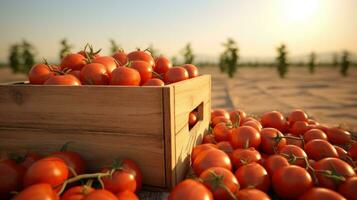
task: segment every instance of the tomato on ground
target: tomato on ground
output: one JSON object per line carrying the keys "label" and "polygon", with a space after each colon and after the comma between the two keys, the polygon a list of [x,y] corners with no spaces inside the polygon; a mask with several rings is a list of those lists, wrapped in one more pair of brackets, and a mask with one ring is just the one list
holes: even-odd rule
{"label": "tomato on ground", "polygon": [[10,192],[14,191],[18,191],[23,188],[22,187],[23,176],[24,176],[26,169],[24,166],[17,164],[15,161],[7,159],[5,160],[1,160],[0,163],[0,175],[1,179],[0,184],[0,197],[7,198],[10,196]]}
{"label": "tomato on ground", "polygon": [[202,184],[198,182],[191,179],[187,179],[175,186],[168,197],[168,200],[212,200],[214,199],[212,193]]}
{"label": "tomato on ground", "polygon": [[244,149],[237,149],[232,152],[231,157],[232,164],[233,164],[235,168],[238,168],[244,165],[254,162],[260,162],[261,158],[261,156],[259,152],[253,148],[251,147],[252,148]]}
{"label": "tomato on ground", "polygon": [[342,195],[347,199],[353,200],[357,200],[357,177],[355,176],[348,178],[344,183],[339,186],[338,191],[341,195]]}
{"label": "tomato on ground", "polygon": [[283,137],[284,135],[278,130],[274,128],[265,128],[261,130],[260,134],[261,138],[261,142],[260,147],[261,151],[262,151],[267,154],[273,154],[275,153],[284,146],[286,145],[286,140],[287,139],[283,138],[278,139],[278,137]]}
{"label": "tomato on ground", "polygon": [[334,146],[329,143],[328,141],[320,139],[315,139],[306,143],[304,149],[306,153],[309,158],[317,161],[327,157],[338,157],[338,155],[337,151]]}
{"label": "tomato on ground", "polygon": [[266,170],[259,164],[254,162],[242,166],[237,169],[235,173],[236,178],[237,178],[241,188],[254,188],[259,189],[265,192],[269,191],[270,183],[270,178]]}
{"label": "tomato on ground", "polygon": [[261,118],[261,122],[262,126],[266,128],[267,127],[275,128],[279,130],[279,131],[283,131],[285,127],[286,121],[284,117],[280,112],[276,111],[270,111],[272,112],[267,112],[263,114]]}
{"label": "tomato on ground", "polygon": [[99,189],[101,190],[96,190],[85,196],[83,200],[118,200],[116,196],[112,193],[107,190],[103,189]]}
{"label": "tomato on ground", "polygon": [[208,149],[208,150],[201,152],[195,159],[192,166],[195,173],[198,176],[205,170],[212,167],[222,167],[231,170],[232,168],[231,162],[229,156],[224,152],[218,149]]}
{"label": "tomato on ground", "polygon": [[252,188],[253,189],[246,188],[248,189],[242,189],[238,191],[237,190],[236,196],[238,200],[271,200],[271,198],[264,192],[260,190]]}
{"label": "tomato on ground", "polygon": [[317,139],[328,140],[327,136],[324,132],[319,129],[311,129],[307,131],[303,136],[305,143],[306,143],[314,139]]}
{"label": "tomato on ground", "polygon": [[300,158],[307,157],[307,155],[304,150],[297,146],[293,145],[286,145],[279,150],[279,154],[283,156],[288,159],[289,162],[293,165],[297,165],[303,167],[307,166],[306,165],[306,163],[304,159],[298,159],[294,160],[293,157],[298,157]]}
{"label": "tomato on ground", "polygon": [[28,187],[16,195],[12,200],[59,200],[59,198],[54,190],[53,190],[51,185],[46,183],[37,183],[39,184],[35,184]]}
{"label": "tomato on ground", "polygon": [[87,195],[96,190],[91,187],[86,185],[80,185],[82,186],[77,186],[70,188],[62,194],[61,200],[81,200]]}
{"label": "tomato on ground", "polygon": [[277,170],[283,167],[288,166],[290,165],[288,161],[285,157],[275,154],[277,155],[272,155],[267,158],[264,163],[264,167],[267,171],[270,176],[271,177],[272,177],[276,170]]}
{"label": "tomato on ground", "polygon": [[122,191],[124,192],[120,192],[116,194],[117,199],[120,200],[139,200],[139,197],[134,193],[130,191]]}
{"label": "tomato on ground", "polygon": [[340,145],[344,145],[349,143],[350,141],[351,143],[351,133],[343,129],[337,127],[333,127],[329,129],[328,130],[326,133],[329,141],[333,144]]}
{"label": "tomato on ground", "polygon": [[258,131],[255,129],[251,127],[247,126],[243,126],[233,129],[232,133],[229,140],[233,148],[244,148],[253,147],[257,149],[259,148],[261,141],[261,137]]}
{"label": "tomato on ground", "polygon": [[[338,193],[332,190],[324,188],[316,187],[314,187],[305,192],[304,194],[300,196],[298,200],[346,200],[345,198]],[[353,200],[352,198],[351,200]]]}

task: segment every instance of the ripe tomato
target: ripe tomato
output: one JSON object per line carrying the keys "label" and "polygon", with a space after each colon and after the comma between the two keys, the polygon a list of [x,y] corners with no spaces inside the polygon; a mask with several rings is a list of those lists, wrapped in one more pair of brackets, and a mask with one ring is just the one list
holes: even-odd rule
{"label": "ripe tomato", "polygon": [[171,62],[166,57],[161,55],[157,58],[156,58],[155,62],[155,66],[154,71],[158,73],[159,74],[165,74],[172,66]]}
{"label": "ripe tomato", "polygon": [[348,149],[348,154],[353,160],[357,160],[357,142],[353,142],[349,150]]}
{"label": "ripe tomato", "polygon": [[101,57],[97,57],[92,60],[92,63],[97,63],[101,64],[106,68],[107,74],[108,74],[110,78],[112,73],[112,72],[116,67],[117,69],[117,65],[114,58],[109,56],[99,56]]}
{"label": "ripe tomato", "polygon": [[42,84],[48,79],[53,76],[55,76],[55,72],[51,71],[50,67],[48,65],[44,64],[35,64],[31,69],[29,72],[28,76],[30,84]]}
{"label": "ripe tomato", "polygon": [[290,165],[291,166],[287,166],[277,169],[273,175],[272,182],[273,187],[275,192],[277,193],[279,197],[286,198],[297,198],[314,186],[313,185],[312,179],[309,173],[303,168],[298,166]]}
{"label": "ripe tomato", "polygon": [[[215,138],[215,141],[219,142],[222,141],[228,141],[232,132],[232,127],[228,124],[224,122],[221,122],[216,125],[215,125],[213,129],[213,133]],[[215,119],[219,118],[220,117],[216,117]]]}
{"label": "ripe tomato", "polygon": [[56,157],[47,157],[37,161],[30,166],[26,172],[24,178],[24,185],[25,187],[38,183],[47,183],[54,187],[59,185],[63,183],[68,177],[69,172],[68,171],[68,167],[65,162],[61,159]]}
{"label": "ripe tomato", "polygon": [[233,198],[230,195],[227,190],[231,191],[233,193],[237,190],[239,189],[239,184],[237,179],[232,172],[224,168],[220,167],[213,167],[207,169],[201,173],[202,174],[198,177],[203,181],[203,184],[213,193],[214,199],[220,200],[231,199]]}
{"label": "ripe tomato", "polygon": [[305,149],[304,149],[309,158],[317,161],[327,157],[338,157],[338,154],[336,150],[333,145],[332,145],[328,142],[325,140],[318,139],[314,139],[305,144]]}
{"label": "ripe tomato", "polygon": [[140,168],[137,164],[137,163],[132,160],[128,159],[124,159],[121,164],[121,167],[126,170],[130,172],[134,175],[136,182],[136,192],[137,192],[141,189],[142,185],[142,172]]}
{"label": "ripe tomato", "polygon": [[69,54],[65,56],[62,60],[60,65],[61,69],[68,68],[72,69],[73,70],[81,70],[84,65],[86,65],[86,59],[83,55],[76,53],[74,54]]}
{"label": "ripe tomato", "polygon": [[223,116],[218,116],[213,119],[212,120],[211,126],[214,127],[218,124],[220,123],[231,124],[231,121]]}
{"label": "ripe tomato", "polygon": [[189,77],[189,78],[193,78],[198,76],[198,70],[196,66],[192,64],[185,64],[181,66],[186,69],[188,73]]}
{"label": "ripe tomato", "polygon": [[249,121],[253,121],[258,123],[261,124],[258,120],[253,117],[245,117],[245,119],[244,117],[242,121],[241,119],[241,124],[245,123]]}
{"label": "ripe tomato", "polygon": [[[286,144],[291,145],[298,146],[296,147],[304,148],[303,145],[304,147],[304,142],[301,140],[290,138],[286,138]],[[297,137],[297,136],[290,133],[286,134],[285,136],[297,138],[301,138],[299,137]]]}
{"label": "ripe tomato", "polygon": [[99,189],[101,190],[96,190],[85,196],[83,200],[118,200],[116,196],[107,190],[103,189]]}
{"label": "ripe tomato", "polygon": [[197,116],[197,112],[193,111],[194,112],[190,112],[189,115],[189,120],[188,121],[189,127],[193,127],[197,122],[198,121]]}
{"label": "ripe tomato", "polygon": [[155,63],[154,59],[153,58],[150,53],[149,53],[145,51],[144,51],[136,50],[138,51],[129,52],[131,53],[127,54],[128,60],[129,62],[134,61],[144,61],[150,64],[151,67],[154,67]]}
{"label": "ripe tomato", "polygon": [[332,190],[324,188],[316,187],[314,188],[312,188],[307,191],[302,195],[299,198],[299,200],[346,200],[345,198],[338,193]]}
{"label": "ripe tomato", "polygon": [[[135,174],[133,174],[131,170],[123,169],[119,169],[114,172],[112,176],[107,176],[102,178],[102,180],[104,184],[104,188],[109,191],[115,194],[126,190],[133,192],[135,192],[137,188],[137,182],[136,184]],[[101,171],[106,172],[107,172],[111,169],[104,169]]]}
{"label": "ripe tomato", "polygon": [[112,71],[112,78],[110,84],[113,85],[126,85],[139,86],[140,84],[141,79],[140,74],[137,70],[131,68],[118,66],[120,67],[118,67]]}
{"label": "ripe tomato", "polygon": [[25,175],[26,168],[18,164],[12,160],[5,159],[7,160],[1,160],[0,163],[0,175],[1,179],[0,184],[0,197],[6,198],[10,196],[10,192],[15,191],[17,191],[21,189],[24,173]]}
{"label": "ripe tomato", "polygon": [[193,163],[193,162],[200,153],[207,150],[212,149],[217,149],[217,146],[214,144],[209,143],[205,144],[202,144],[197,146],[192,149],[191,158],[191,163]]}
{"label": "ripe tomato", "polygon": [[303,135],[305,143],[306,143],[314,139],[318,139],[327,140],[327,135],[322,131],[318,129],[311,129],[309,130]]}
{"label": "ripe tomato", "polygon": [[70,74],[67,74],[63,75],[59,75],[51,77],[44,82],[44,85],[68,85],[77,86],[82,85],[79,79],[78,79],[74,76]]}
{"label": "ripe tomato", "polygon": [[96,190],[91,187],[86,185],[82,185],[80,186],[76,186],[69,189],[62,195],[61,200],[80,200],[84,199],[84,197],[94,191]]}
{"label": "ripe tomato", "polygon": [[122,49],[121,51],[119,51],[113,54],[112,57],[118,62],[120,66],[123,66],[127,64],[128,60],[128,58],[126,54]]}
{"label": "ripe tomato", "polygon": [[26,168],[26,169],[30,167],[33,163],[42,158],[43,157],[38,154],[33,152],[28,152],[24,155],[18,155],[10,156],[10,159],[13,160],[20,165]]}
{"label": "ripe tomato", "polygon": [[255,129],[259,132],[261,131],[263,127],[262,126],[260,123],[260,122],[252,120],[250,120],[248,121],[243,123],[241,126],[249,126]]}
{"label": "ripe tomato", "polygon": [[[352,167],[347,163],[337,158],[325,158],[318,161],[314,164],[315,169],[318,170],[325,170],[334,173],[343,177],[346,178],[350,177],[355,176],[355,173]],[[341,180],[337,180],[326,176],[325,174],[321,173],[317,173],[316,175],[319,183],[321,187],[329,188],[330,189],[335,190],[343,183]]]}
{"label": "ripe tomato", "polygon": [[233,164],[236,169],[244,165],[254,162],[260,162],[261,158],[261,154],[253,148],[249,148],[247,149],[237,149],[232,152],[231,156],[231,160]]}
{"label": "ripe tomato", "polygon": [[55,192],[53,190],[51,185],[46,183],[38,183],[40,184],[35,184],[26,188],[26,189],[17,194],[12,200],[59,200],[59,198]]}
{"label": "ripe tomato", "polygon": [[234,150],[230,143],[227,141],[222,141],[216,144],[218,148],[219,149],[223,151],[231,158],[231,155]]}
{"label": "ripe tomato", "polygon": [[234,149],[239,148],[244,148],[253,147],[257,149],[258,149],[259,146],[261,142],[261,137],[258,131],[255,129],[251,127],[247,126],[243,126],[233,129],[232,133],[229,140],[232,145]]}
{"label": "ripe tomato", "polygon": [[216,144],[216,142],[213,134],[206,134],[203,138],[203,139],[202,143],[205,144],[207,143]]}
{"label": "ripe tomato", "polygon": [[214,199],[212,193],[202,184],[198,182],[191,179],[187,179],[175,186],[168,197],[168,200],[212,200]]}
{"label": "ripe tomato", "polygon": [[104,65],[103,65],[99,63],[91,63],[86,65],[82,68],[82,69],[80,73],[80,79],[83,84],[90,85],[107,85],[109,82],[110,78],[108,74],[107,70]]}
{"label": "ripe tomato", "polygon": [[295,160],[291,160],[291,156],[302,157],[307,157],[307,156],[304,150],[297,146],[293,145],[285,145],[279,150],[279,154],[283,155],[284,157],[288,159],[288,160],[291,164],[296,165],[303,167],[307,166],[306,165],[306,163],[304,160],[300,159]]}
{"label": "ripe tomato", "polygon": [[67,73],[70,74],[74,76],[79,80],[80,80],[80,72],[82,71],[78,70],[73,70]]}
{"label": "ripe tomato", "polygon": [[286,145],[286,139],[284,138],[280,139],[280,141],[276,141],[274,138],[278,137],[276,136],[282,137],[284,136],[280,131],[274,128],[263,128],[260,133],[261,139],[261,143],[260,147],[261,151],[262,151],[267,154],[273,154],[281,148]]}
{"label": "ripe tomato", "polygon": [[329,128],[328,126],[323,124],[318,124],[320,125],[311,125],[311,128],[316,129],[318,129],[324,132],[324,133],[328,133],[326,132],[330,129]]}
{"label": "ripe tomato", "polygon": [[[77,175],[82,174],[85,172],[85,162],[82,156],[76,152],[70,151],[57,151],[59,152],[54,152],[49,156],[57,157],[61,159],[66,163],[69,168],[70,169],[72,169],[75,171]],[[69,177],[75,176],[74,175],[71,170],[70,170],[69,171]]]}
{"label": "ripe tomato", "polygon": [[276,170],[277,170],[285,166],[289,166],[290,165],[287,159],[285,157],[275,154],[277,155],[272,155],[267,158],[264,163],[264,167],[270,176],[271,177],[272,177]]}
{"label": "ripe tomato", "polygon": [[152,66],[148,63],[144,61],[133,61],[130,63],[130,67],[138,71],[140,75],[141,78],[140,85],[142,85],[148,81],[148,80],[152,78]]}
{"label": "ripe tomato", "polygon": [[120,200],[139,200],[139,199],[136,194],[130,191],[125,191],[121,192],[118,192],[120,193],[116,194],[117,199]]}
{"label": "ripe tomato", "polygon": [[237,124],[238,125],[242,123],[240,122],[243,122],[247,116],[245,112],[244,111],[239,109],[234,109],[236,110],[231,111],[229,114],[231,120],[233,124]]}
{"label": "ripe tomato", "polygon": [[261,123],[263,127],[269,127],[278,129],[279,131],[283,131],[285,127],[286,121],[284,117],[280,112],[276,111],[270,111],[272,112],[267,112],[262,115],[261,119]]}
{"label": "ripe tomato", "polygon": [[231,162],[229,156],[224,152],[218,149],[210,149],[200,153],[195,159],[192,166],[195,173],[195,174],[199,176],[203,171],[211,167],[222,167],[231,170],[232,168]]}
{"label": "ripe tomato", "polygon": [[152,78],[148,80],[142,85],[145,86],[164,86],[164,82],[160,79],[156,78]]}
{"label": "ripe tomato", "polygon": [[260,190],[252,188],[253,189],[246,188],[248,189],[244,189],[237,191],[236,196],[238,200],[271,200],[271,198],[264,192]]}
{"label": "ripe tomato", "polygon": [[211,121],[216,117],[220,116],[224,116],[226,119],[230,119],[230,115],[226,110],[222,109],[214,109],[213,111],[212,109],[211,116]]}
{"label": "ripe tomato", "polygon": [[188,79],[189,79],[189,77],[188,73],[186,69],[182,67],[172,67],[166,72],[164,77],[165,83],[169,84],[181,81]]}
{"label": "ripe tomato", "polygon": [[307,114],[302,110],[300,109],[296,109],[292,111],[291,111],[289,115],[288,116],[288,120],[291,125],[295,123],[297,121],[303,121],[308,122],[308,118]]}
{"label": "ripe tomato", "polygon": [[326,132],[328,139],[332,144],[343,145],[348,144],[351,140],[351,134],[347,131],[337,127],[332,127],[334,128],[331,128]]}
{"label": "ripe tomato", "polygon": [[296,121],[290,128],[289,132],[296,136],[303,135],[311,128],[307,122],[303,121]]}
{"label": "ripe tomato", "polygon": [[344,183],[339,186],[338,191],[341,195],[342,195],[347,199],[353,200],[357,200],[357,177],[355,176],[347,179]]}
{"label": "ripe tomato", "polygon": [[339,158],[346,161],[348,160],[348,154],[346,150],[341,147],[334,145],[334,147],[336,150]]}
{"label": "ripe tomato", "polygon": [[235,175],[242,189],[247,188],[254,188],[259,189],[265,192],[267,192],[270,186],[270,179],[268,174],[266,170],[259,164],[254,162],[246,165],[244,165],[240,167],[236,170]]}

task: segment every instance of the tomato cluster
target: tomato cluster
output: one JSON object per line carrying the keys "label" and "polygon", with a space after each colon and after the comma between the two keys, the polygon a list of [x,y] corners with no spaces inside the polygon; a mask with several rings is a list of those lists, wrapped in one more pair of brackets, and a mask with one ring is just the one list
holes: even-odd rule
{"label": "tomato cluster", "polygon": [[130,159],[114,160],[112,164],[108,166],[104,166],[99,172],[86,174],[86,168],[84,159],[81,155],[73,151],[63,150],[55,152],[43,157],[35,153],[28,153],[23,156],[8,156],[0,161],[0,199],[5,199],[24,200],[99,200],[138,200],[136,193],[141,189],[142,179],[142,174],[140,169],[136,163]]}
{"label": "tomato cluster", "polygon": [[203,144],[194,147],[191,154],[191,165],[195,178],[186,180],[178,184],[171,192],[168,199],[173,200],[185,199],[190,200],[208,200],[212,199],[219,200],[226,200],[230,199],[241,200],[295,199],[303,200],[320,199],[332,199],[336,200],[349,199],[357,199],[357,178],[356,174],[357,154],[357,143],[352,137],[351,133],[340,127],[331,127],[321,124],[310,118],[303,110],[297,109],[292,111],[286,116],[276,111],[266,112],[259,118],[247,116],[245,112],[239,109],[228,112],[222,109],[216,109],[211,112],[210,134],[204,135]]}
{"label": "tomato cluster", "polygon": [[59,85],[116,85],[139,86],[161,86],[193,78],[198,76],[198,71],[197,67],[191,64],[185,64],[181,66],[175,66],[173,67],[169,59],[162,55],[155,58],[147,51],[136,50],[127,54],[122,49],[111,56],[103,56],[99,55],[99,51],[94,51],[90,45],[86,45],[84,49],[77,53],[71,53],[65,56],[61,61],[60,65],[51,65],[46,62],[33,65],[28,75],[30,84]]}

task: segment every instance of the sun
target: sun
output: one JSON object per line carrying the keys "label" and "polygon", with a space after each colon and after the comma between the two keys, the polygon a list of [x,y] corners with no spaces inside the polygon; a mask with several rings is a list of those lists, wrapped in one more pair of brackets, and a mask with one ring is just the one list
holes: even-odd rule
{"label": "sun", "polygon": [[308,20],[312,18],[318,10],[320,4],[319,0],[285,0],[283,1],[282,1],[285,14],[286,17],[289,22],[303,22]]}

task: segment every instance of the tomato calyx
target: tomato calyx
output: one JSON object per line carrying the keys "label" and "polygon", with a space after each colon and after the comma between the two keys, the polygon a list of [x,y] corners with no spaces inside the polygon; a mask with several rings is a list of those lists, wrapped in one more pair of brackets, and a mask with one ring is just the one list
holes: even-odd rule
{"label": "tomato calyx", "polygon": [[233,125],[233,128],[235,128],[239,127],[241,122],[241,118],[239,113],[235,112],[234,114],[235,114],[236,119],[232,125]]}
{"label": "tomato calyx", "polygon": [[304,147],[305,141],[302,135],[298,136],[300,137],[290,136],[282,136],[278,134],[274,137],[271,137],[272,140],[274,140],[275,144],[274,143],[273,149],[276,154],[279,142],[283,139],[287,139],[298,140],[301,142],[302,146],[303,149]]}
{"label": "tomato calyx", "polygon": [[210,175],[208,179],[197,179],[202,183],[207,183],[211,185],[213,189],[214,190],[218,190],[216,189],[221,188],[225,190],[233,200],[237,200],[236,196],[232,193],[230,189],[224,184],[224,175],[219,175],[215,172],[213,171],[209,171]]}
{"label": "tomato calyx", "polygon": [[96,51],[94,49],[93,45],[91,45],[88,43],[87,43],[84,48],[83,51],[83,52],[86,56],[87,60],[86,61],[87,63],[91,63],[91,61],[94,57],[100,53],[102,49],[100,49]]}

